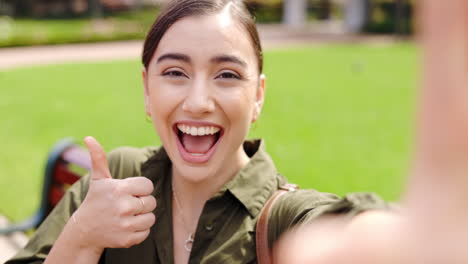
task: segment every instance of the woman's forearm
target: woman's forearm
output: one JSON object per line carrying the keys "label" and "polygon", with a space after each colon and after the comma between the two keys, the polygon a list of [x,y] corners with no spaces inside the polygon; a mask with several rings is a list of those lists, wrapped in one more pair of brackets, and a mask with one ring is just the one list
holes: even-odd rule
{"label": "woman's forearm", "polygon": [[99,249],[92,246],[84,242],[83,235],[84,235],[79,228],[79,226],[71,219],[65,226],[62,232],[59,236],[57,240],[54,244],[44,264],[68,263],[73,264],[73,263],[88,264],[97,264],[102,254],[103,249]]}

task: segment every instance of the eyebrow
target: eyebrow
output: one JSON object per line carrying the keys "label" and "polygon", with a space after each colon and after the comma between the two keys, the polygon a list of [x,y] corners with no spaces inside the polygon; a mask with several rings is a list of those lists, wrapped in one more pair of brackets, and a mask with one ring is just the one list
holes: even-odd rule
{"label": "eyebrow", "polygon": [[[216,63],[221,63],[228,62],[237,64],[243,67],[247,67],[247,63],[241,59],[235,56],[231,55],[218,55],[209,60],[211,61],[209,62]],[[184,54],[178,53],[169,53],[161,55],[157,60],[157,63],[160,63],[161,61],[168,60],[175,60],[182,61],[187,63],[191,63],[191,61],[190,57]]]}
{"label": "eyebrow", "polygon": [[186,55],[178,53],[169,53],[162,55],[157,59],[157,63],[160,63],[161,61],[168,60],[177,60],[185,62],[190,63],[191,61],[190,57]]}
{"label": "eyebrow", "polygon": [[247,67],[247,63],[241,59],[235,56],[229,55],[220,55],[215,57],[210,60],[213,63],[218,63],[229,62],[233,63],[238,64],[243,67]]}

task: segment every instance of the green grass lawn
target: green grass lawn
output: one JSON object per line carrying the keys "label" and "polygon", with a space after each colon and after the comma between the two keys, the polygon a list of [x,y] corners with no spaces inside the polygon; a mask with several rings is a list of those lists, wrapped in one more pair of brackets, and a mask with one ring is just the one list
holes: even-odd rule
{"label": "green grass lawn", "polygon": [[[348,45],[318,46],[267,52],[265,56],[267,81],[267,95],[265,107],[260,120],[252,130],[251,136],[266,138],[267,147],[277,164],[278,169],[293,182],[300,184],[302,188],[312,188],[340,194],[357,191],[374,191],[389,200],[396,200],[402,189],[402,180],[407,170],[410,155],[412,118],[415,90],[417,82],[417,48],[411,44],[382,46]],[[146,123],[140,76],[141,66],[137,60],[86,64],[75,64],[27,68],[0,72],[0,136],[2,144],[0,155],[0,212],[16,220],[24,218],[32,214],[38,206],[45,162],[49,148],[60,138],[71,136],[80,140],[87,135],[94,135],[107,150],[124,145],[141,146],[159,144],[158,138],[150,124]]]}

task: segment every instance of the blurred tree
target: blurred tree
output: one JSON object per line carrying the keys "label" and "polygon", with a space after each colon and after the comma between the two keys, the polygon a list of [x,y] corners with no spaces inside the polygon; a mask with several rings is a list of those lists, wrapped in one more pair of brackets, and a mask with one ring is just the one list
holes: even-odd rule
{"label": "blurred tree", "polygon": [[0,0],[0,16],[4,15],[9,16],[11,16],[13,11],[13,10],[10,4],[9,4],[5,1],[4,0]]}
{"label": "blurred tree", "polygon": [[100,0],[88,0],[88,11],[91,17],[96,18],[101,18],[103,15],[103,8]]}
{"label": "blurred tree", "polygon": [[317,18],[321,20],[326,20],[330,19],[331,15],[332,4],[330,0],[319,0],[318,5],[318,9]]}
{"label": "blurred tree", "polygon": [[282,0],[247,0],[246,3],[248,8],[255,16],[257,21],[263,23],[276,23],[281,22],[283,9],[283,5]]}
{"label": "blurred tree", "polygon": [[409,34],[412,32],[413,20],[413,12],[415,1],[413,0],[373,0],[371,7],[371,17],[365,28],[366,32],[379,33],[396,33],[401,35],[405,34]]}
{"label": "blurred tree", "polygon": [[141,8],[144,4],[144,0],[0,0],[0,14],[2,14],[2,6],[6,6],[10,7],[12,15],[17,16],[48,17],[66,17],[80,15],[88,15],[94,18],[102,18],[105,12],[123,11],[128,10]]}
{"label": "blurred tree", "polygon": [[404,27],[404,0],[396,0],[396,4],[395,25],[395,33],[398,34],[403,34],[405,30]]}

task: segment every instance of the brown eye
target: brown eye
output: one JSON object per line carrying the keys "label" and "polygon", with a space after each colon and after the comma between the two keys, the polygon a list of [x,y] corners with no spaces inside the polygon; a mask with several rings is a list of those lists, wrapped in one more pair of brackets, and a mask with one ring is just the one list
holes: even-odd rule
{"label": "brown eye", "polygon": [[183,72],[175,70],[170,70],[172,71],[168,71],[162,74],[163,76],[174,77],[186,77],[186,76]]}
{"label": "brown eye", "polygon": [[237,75],[231,72],[225,72],[221,73],[221,74],[217,76],[217,79],[241,79],[240,76]]}

